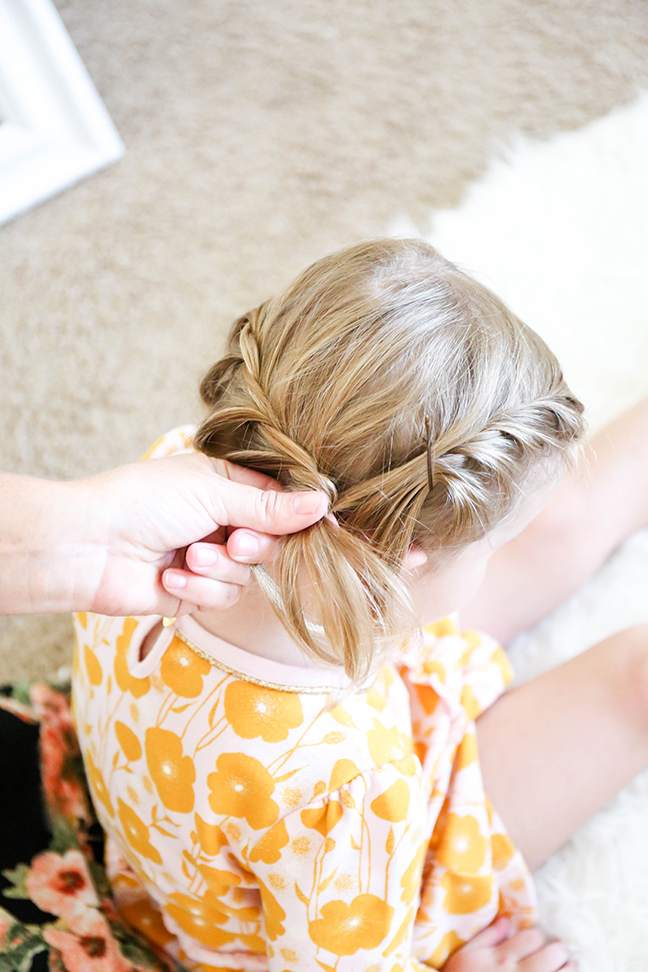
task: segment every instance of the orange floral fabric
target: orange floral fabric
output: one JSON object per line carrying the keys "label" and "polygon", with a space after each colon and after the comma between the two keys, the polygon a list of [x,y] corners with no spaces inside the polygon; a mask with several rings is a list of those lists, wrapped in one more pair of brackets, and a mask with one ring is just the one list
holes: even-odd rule
{"label": "orange floral fabric", "polygon": [[474,719],[500,695],[513,674],[501,647],[487,635],[473,631],[460,633],[452,618],[426,627],[422,646],[383,668],[370,690],[352,692],[327,708],[327,695],[258,685],[250,676],[223,671],[177,635],[146,679],[133,676],[128,665],[151,621],[82,615],[75,618],[78,645],[74,673],[74,717],[98,814],[109,836],[108,870],[119,909],[126,920],[190,969],[292,972],[311,970],[411,972],[442,968],[448,957],[501,913],[522,927],[535,921],[535,900],[530,874],[482,790]]}

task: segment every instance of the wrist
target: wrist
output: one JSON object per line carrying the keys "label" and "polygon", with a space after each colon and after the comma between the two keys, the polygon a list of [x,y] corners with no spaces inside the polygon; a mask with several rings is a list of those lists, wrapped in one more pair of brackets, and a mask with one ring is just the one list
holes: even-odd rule
{"label": "wrist", "polygon": [[105,567],[108,546],[107,507],[97,486],[95,476],[94,481],[89,479],[54,483],[53,506],[59,512],[59,522],[50,535],[48,546],[42,550],[41,559],[44,588],[55,606],[50,609],[54,613],[81,611],[92,611]]}
{"label": "wrist", "polygon": [[23,476],[5,474],[0,477],[0,504],[3,510],[0,540],[0,571],[2,578],[0,589],[0,614],[62,613],[90,608],[102,572],[102,548],[91,506],[93,502],[92,492],[83,480],[78,482],[58,482]]}

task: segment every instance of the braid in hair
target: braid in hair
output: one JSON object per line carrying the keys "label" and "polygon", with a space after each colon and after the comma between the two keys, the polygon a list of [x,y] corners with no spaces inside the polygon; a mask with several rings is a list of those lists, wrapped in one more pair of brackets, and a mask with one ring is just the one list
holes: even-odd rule
{"label": "braid in hair", "polygon": [[[279,420],[261,384],[261,356],[250,314],[236,322],[235,331],[241,355],[229,354],[210,371],[200,390],[211,401],[219,401],[235,374],[245,398],[245,404],[225,405],[203,423],[194,442],[199,450],[212,452],[222,431],[229,437],[233,429],[244,432],[246,446],[218,452],[225,459],[280,476],[290,490],[317,489],[327,494],[332,515],[354,509],[363,498],[375,507],[378,523],[374,549],[366,543],[367,537],[354,528],[353,519],[337,518],[334,525],[327,517],[297,534],[280,538],[275,567],[277,574],[276,584],[262,565],[254,565],[252,570],[278,616],[295,640],[311,655],[328,663],[343,664],[351,681],[360,682],[367,677],[375,660],[393,647],[395,637],[402,641],[403,605],[411,606],[408,589],[393,569],[409,545],[406,534],[394,531],[395,520],[415,519],[428,489],[426,452],[391,474],[409,487],[395,504],[376,481],[370,480],[338,497],[335,482],[319,471],[312,456],[279,428]],[[307,617],[300,594],[299,570],[302,557],[312,585],[314,613],[322,619],[320,624]],[[392,491],[388,473],[385,485]]]}
{"label": "braid in hair", "polygon": [[401,644],[416,628],[411,595],[401,568],[412,542],[425,549],[435,570],[462,548],[485,535],[514,510],[537,473],[567,462],[583,432],[582,405],[569,391],[557,361],[543,341],[494,296],[421,241],[390,239],[357,244],[314,263],[287,290],[234,322],[227,354],[210,369],[200,388],[210,412],[194,438],[199,450],[275,477],[286,490],[317,489],[327,494],[335,522],[327,517],[297,534],[279,538],[271,575],[260,565],[254,575],[290,636],[306,653],[325,662],[342,664],[352,681],[363,681],[378,658]]}

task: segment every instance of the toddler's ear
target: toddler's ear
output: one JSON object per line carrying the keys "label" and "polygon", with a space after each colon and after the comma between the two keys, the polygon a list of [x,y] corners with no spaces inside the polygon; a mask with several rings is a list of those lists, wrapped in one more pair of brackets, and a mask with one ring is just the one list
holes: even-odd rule
{"label": "toddler's ear", "polygon": [[421,566],[427,562],[428,557],[424,550],[413,543],[410,547],[403,560],[402,565],[405,570],[411,570]]}

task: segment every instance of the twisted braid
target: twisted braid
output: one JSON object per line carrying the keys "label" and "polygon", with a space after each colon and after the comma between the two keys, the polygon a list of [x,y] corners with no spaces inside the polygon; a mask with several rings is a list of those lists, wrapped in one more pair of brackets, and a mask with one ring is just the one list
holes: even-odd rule
{"label": "twisted braid", "polygon": [[[425,452],[406,465],[411,487],[406,495],[402,495],[382,523],[375,540],[383,555],[367,546],[364,531],[353,529],[353,522],[340,518],[334,526],[326,517],[299,534],[280,538],[276,561],[277,583],[260,564],[252,568],[259,584],[269,598],[278,616],[305,649],[328,663],[339,664],[342,656],[348,676],[356,681],[365,678],[376,656],[389,650],[402,606],[411,604],[408,590],[386,561],[402,560],[404,544],[380,544],[380,538],[392,538],[394,519],[410,515],[418,497],[428,490]],[[370,481],[339,495],[335,482],[319,470],[313,456],[280,429],[280,420],[262,384],[262,355],[250,315],[238,322],[235,331],[241,354],[231,353],[211,370],[202,385],[203,395],[220,402],[236,377],[241,394],[241,404],[223,405],[204,422],[194,439],[197,448],[211,453],[216,448],[222,432],[245,431],[245,446],[218,450],[222,458],[286,478],[290,489],[320,489],[328,495],[331,513],[344,513],[358,505],[353,495],[366,495],[369,501],[381,494],[371,490]],[[302,556],[312,582],[316,611],[323,623],[313,622],[306,614],[300,595],[298,572]],[[356,610],[352,622],[343,608],[352,591],[357,602],[364,605],[364,611]],[[343,650],[332,650],[326,635],[335,630]],[[359,634],[365,646],[365,653],[357,651]]]}
{"label": "twisted braid", "polygon": [[[325,518],[300,533],[280,538],[273,566],[274,581],[261,565],[253,572],[290,635],[311,656],[343,665],[352,680],[364,678],[377,654],[390,650],[414,625],[410,593],[399,568],[412,542],[424,547],[438,565],[490,529],[515,509],[523,494],[520,485],[547,461],[568,461],[571,445],[583,434],[582,405],[570,394],[557,362],[540,338],[518,321],[498,299],[419,241],[384,240],[355,246],[314,263],[287,291],[234,322],[227,353],[206,375],[200,391],[211,411],[196,434],[195,445],[202,451],[274,476],[288,490],[314,488],[325,492],[337,522]],[[311,582],[309,611],[300,572],[305,567]]]}
{"label": "twisted braid", "polygon": [[[337,490],[333,481],[318,470],[315,460],[308,452],[282,431],[280,421],[261,383],[261,354],[251,315],[238,321],[236,334],[241,354],[229,354],[210,371],[202,386],[203,398],[207,393],[211,404],[215,392],[221,398],[235,375],[239,377],[242,387],[247,394],[241,404],[225,406],[203,424],[196,439],[197,448],[201,448],[213,441],[221,429],[244,428],[248,431],[245,447],[229,450],[227,457],[229,461],[260,469],[275,476],[282,474],[288,481],[292,490],[317,489],[328,495],[330,507],[334,507],[337,500]],[[259,449],[259,439],[263,444]]]}

